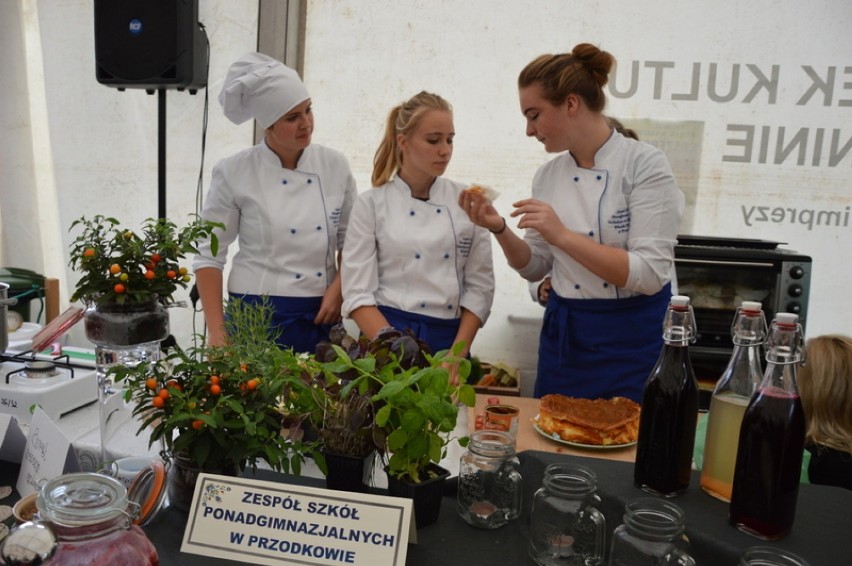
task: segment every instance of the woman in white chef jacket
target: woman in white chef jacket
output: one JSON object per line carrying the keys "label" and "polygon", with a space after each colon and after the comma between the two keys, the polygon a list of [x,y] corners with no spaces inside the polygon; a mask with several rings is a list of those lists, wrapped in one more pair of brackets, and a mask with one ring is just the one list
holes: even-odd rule
{"label": "woman in white chef jacket", "polygon": [[536,137],[549,153],[563,152],[540,168],[533,179],[532,198],[516,202],[511,217],[520,217],[518,227],[526,230],[523,240],[515,235],[488,200],[464,194],[459,202],[477,223],[492,230],[510,265],[529,281],[537,281],[551,271],[551,286],[541,331],[535,396],[553,393],[589,398],[622,396],[641,401],[644,384],[662,348],[662,323],[674,279],[674,246],[685,202],[663,153],[651,146],[628,138],[614,129],[602,113],[606,100],[603,89],[614,61],[611,55],[590,44],[578,44],[570,54],[542,55],[527,65],[518,78],[521,110],[527,122],[526,135]]}
{"label": "woman in white chef jacket", "polygon": [[264,130],[263,141],[218,163],[213,171],[210,189],[202,211],[202,218],[223,223],[226,229],[217,231],[219,250],[214,257],[209,241],[203,244],[193,264],[208,329],[208,344],[219,345],[226,341],[223,314],[223,272],[230,243],[239,237],[239,251],[235,254],[228,281],[228,293],[254,303],[266,296],[275,308],[274,321],[280,334],[278,344],[302,352],[313,352],[318,341],[328,338],[329,327],[340,320],[342,299],[338,263],[350,210],[358,191],[345,156],[335,150],[311,143],[314,121],[309,94],[295,71],[261,53],[249,53],[231,65],[219,97],[226,117],[238,124],[253,117]]}
{"label": "woman in white chef jacket", "polygon": [[465,185],[442,177],[452,157],[454,132],[451,106],[443,99],[431,93],[421,92],[390,111],[382,141],[375,155],[372,182],[374,189],[360,194],[353,207],[347,232],[342,266],[343,296],[343,315],[351,317],[366,336],[373,338],[386,327],[409,328],[435,352],[463,343],[462,356],[467,355],[477,331],[487,320],[495,294],[490,238],[485,230],[474,225],[457,203]]}

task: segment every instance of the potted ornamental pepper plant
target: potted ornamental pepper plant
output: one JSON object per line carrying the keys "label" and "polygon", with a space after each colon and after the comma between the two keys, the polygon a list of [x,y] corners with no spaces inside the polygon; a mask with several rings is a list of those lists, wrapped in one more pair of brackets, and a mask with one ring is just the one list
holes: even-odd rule
{"label": "potted ornamental pepper plant", "polygon": [[[414,499],[414,513],[418,528],[432,523],[438,519],[445,480],[450,472],[438,465],[445,455],[458,419],[459,403],[469,407],[475,405],[475,391],[465,381],[470,371],[470,362],[449,351],[431,355],[427,345],[416,338],[412,332],[389,329],[368,343],[365,351],[358,350],[360,357],[354,358],[337,345],[333,347],[337,355],[335,370],[352,372],[349,387],[365,393],[376,390],[371,399],[375,413],[374,438],[382,440],[389,494]],[[460,385],[452,384],[448,368],[456,364]],[[457,439],[462,446],[467,446],[467,436]]]}
{"label": "potted ornamental pepper plant", "polygon": [[71,297],[72,302],[80,300],[86,305],[85,328],[87,336],[93,343],[120,346],[148,343],[161,340],[168,335],[168,316],[163,308],[174,302],[174,294],[180,288],[186,288],[192,279],[188,269],[179,263],[188,253],[198,253],[196,243],[201,239],[210,238],[212,247],[217,248],[218,244],[214,229],[224,225],[197,218],[182,228],[167,219],[147,219],[139,232],[122,226],[117,219],[100,215],[89,218],[83,217],[72,223],[70,231],[80,231],[72,243],[69,265],[82,274]]}
{"label": "potted ornamental pepper plant", "polygon": [[171,461],[169,473],[169,496],[174,506],[186,510],[190,506],[196,477],[201,472],[235,475],[263,461],[275,470],[298,475],[307,456],[321,461],[318,441],[305,441],[284,423],[286,417],[293,417],[303,406],[301,400],[310,398],[309,386],[304,377],[303,361],[290,350],[279,349],[271,332],[272,309],[267,303],[249,304],[232,298],[225,307],[229,344],[219,347],[207,347],[200,336],[201,345],[185,350],[175,346],[163,359],[134,366],[116,366],[109,371],[124,388],[126,400],[134,405],[133,413],[141,423],[137,434],[149,434],[149,446],[162,442],[164,458]]}
{"label": "potted ornamental pepper plant", "polygon": [[83,217],[71,224],[70,231],[79,231],[70,250],[70,266],[81,273],[71,300],[84,302],[86,308],[83,314],[85,335],[95,345],[101,444],[101,465],[120,456],[123,445],[121,425],[131,417],[131,407],[121,402],[121,393],[108,375],[109,368],[116,364],[135,366],[141,362],[159,359],[161,355],[160,343],[169,337],[170,328],[167,307],[175,302],[174,295],[179,288],[186,288],[191,279],[188,269],[180,264],[187,254],[197,252],[196,241],[209,237],[213,248],[218,248],[214,229],[224,225],[197,218],[183,228],[166,219],[147,219],[139,232],[122,225],[117,219],[100,215],[89,218]]}

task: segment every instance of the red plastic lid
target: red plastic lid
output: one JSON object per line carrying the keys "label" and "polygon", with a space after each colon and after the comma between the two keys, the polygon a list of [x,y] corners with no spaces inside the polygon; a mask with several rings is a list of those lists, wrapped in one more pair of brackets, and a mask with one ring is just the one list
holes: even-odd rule
{"label": "red plastic lid", "polygon": [[37,353],[43,351],[75,325],[83,316],[84,312],[82,308],[73,306],[65,311],[48,324],[33,337],[32,342],[32,351]]}

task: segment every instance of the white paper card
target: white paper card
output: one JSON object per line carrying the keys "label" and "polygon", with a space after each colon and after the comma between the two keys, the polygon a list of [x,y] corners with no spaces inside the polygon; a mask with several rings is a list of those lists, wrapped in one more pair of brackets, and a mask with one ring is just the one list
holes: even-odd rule
{"label": "white paper card", "polygon": [[273,482],[207,474],[201,474],[198,479],[181,549],[185,552],[229,559],[244,563],[275,565],[296,563],[310,565],[349,564],[368,566],[405,565],[409,531],[412,520],[412,499],[318,489]]}
{"label": "white paper card", "polygon": [[21,463],[26,441],[26,437],[13,416],[8,414],[0,414],[0,460],[16,463]]}
{"label": "white paper card", "polygon": [[76,458],[76,454],[70,442],[59,428],[41,408],[36,407],[31,420],[16,487],[19,494],[23,497],[38,490],[40,481],[52,479],[65,473],[79,471],[79,465]]}

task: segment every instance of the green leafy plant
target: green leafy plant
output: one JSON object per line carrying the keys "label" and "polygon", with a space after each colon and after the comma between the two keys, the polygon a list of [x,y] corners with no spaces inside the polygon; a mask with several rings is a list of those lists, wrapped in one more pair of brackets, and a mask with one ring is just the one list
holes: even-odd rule
{"label": "green leafy plant", "polygon": [[291,351],[278,348],[271,333],[272,310],[268,304],[249,304],[233,299],[225,306],[230,343],[222,348],[201,346],[187,350],[176,348],[163,359],[153,363],[145,362],[135,367],[117,366],[111,370],[117,382],[125,387],[125,399],[136,403],[133,412],[142,422],[138,433],[150,433],[150,445],[163,440],[167,455],[180,455],[200,468],[213,467],[255,467],[260,460],[266,461],[273,469],[298,474],[307,455],[322,461],[317,442],[305,442],[293,431],[300,428],[291,424],[308,418],[303,405],[305,399],[310,399],[308,375],[305,371],[305,361]]}
{"label": "green leafy plant", "polygon": [[312,422],[326,451],[333,454],[356,457],[365,457],[376,450],[383,451],[385,438],[383,429],[376,425],[375,412],[372,396],[378,390],[377,383],[368,379],[365,374],[358,374],[346,361],[346,357],[340,358],[339,352],[345,352],[349,360],[366,370],[372,363],[356,361],[368,352],[368,340],[364,337],[356,340],[347,334],[341,323],[330,331],[331,341],[318,343],[312,367],[311,391],[315,405]]}
{"label": "green leafy plant", "polygon": [[[341,391],[370,396],[375,418],[371,431],[371,438],[379,444],[387,460],[387,472],[390,476],[418,483],[429,478],[432,465],[438,464],[444,456],[457,422],[459,403],[472,407],[475,402],[475,391],[465,381],[470,371],[470,361],[458,357],[458,352],[445,351],[431,356],[427,346],[408,331],[403,332],[393,329],[383,333],[370,342],[359,342],[357,347],[344,348],[335,344],[331,346],[337,357],[323,364],[323,370],[339,376],[344,375],[347,379]],[[448,367],[456,365],[461,385],[451,383]],[[458,440],[464,447],[467,443],[467,436]]]}
{"label": "green leafy plant", "polygon": [[221,223],[215,223],[198,218],[181,229],[167,219],[147,219],[143,225],[141,234],[119,225],[119,221],[114,218],[97,215],[90,219],[83,217],[73,222],[70,230],[81,229],[72,244],[69,266],[83,273],[70,300],[83,300],[86,304],[119,303],[143,303],[155,299],[165,304],[172,301],[172,296],[178,287],[186,288],[191,278],[189,271],[178,262],[189,253],[197,253],[196,242],[203,238],[210,238],[214,255],[219,245],[213,228],[225,228]]}

